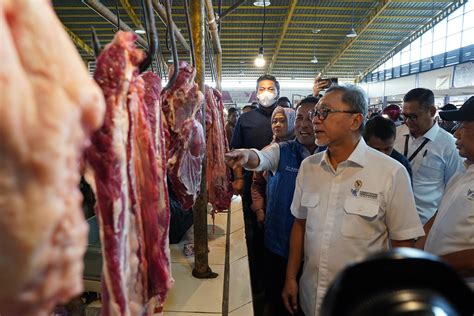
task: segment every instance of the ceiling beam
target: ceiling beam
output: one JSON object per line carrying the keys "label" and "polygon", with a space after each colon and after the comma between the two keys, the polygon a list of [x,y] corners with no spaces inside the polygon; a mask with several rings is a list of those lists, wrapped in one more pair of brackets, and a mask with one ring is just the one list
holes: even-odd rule
{"label": "ceiling beam", "polygon": [[67,27],[64,24],[63,26],[64,28],[67,33],[75,44],[89,55],[93,57],[94,56],[94,52],[92,48],[87,44],[79,37],[74,33]]}
{"label": "ceiling beam", "polygon": [[377,6],[369,17],[367,21],[360,30],[357,30],[358,36],[350,39],[321,71],[322,75],[323,75],[341,58],[348,49],[350,49],[359,38],[382,13],[390,4],[394,0],[381,0]]}
{"label": "ceiling beam", "polygon": [[120,0],[121,3],[124,10],[126,11],[132,22],[138,30],[139,29],[143,29],[140,19],[131,5],[129,1],[130,0]]}

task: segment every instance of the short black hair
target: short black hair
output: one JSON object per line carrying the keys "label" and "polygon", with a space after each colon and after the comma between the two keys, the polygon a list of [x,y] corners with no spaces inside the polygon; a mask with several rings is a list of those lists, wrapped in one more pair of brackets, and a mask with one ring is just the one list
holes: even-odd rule
{"label": "short black hair", "polygon": [[230,107],[227,112],[229,116],[230,115],[234,113],[239,111],[234,107]]}
{"label": "short black hair", "polygon": [[319,102],[320,98],[313,96],[309,96],[299,101],[298,105],[296,106],[296,110],[301,106],[305,104],[306,104],[310,103],[315,105]]}
{"label": "short black hair", "polygon": [[435,104],[435,98],[433,93],[431,90],[423,88],[417,88],[410,90],[404,97],[403,102],[411,102],[415,101],[418,102],[423,109],[427,110]]}
{"label": "short black hair", "polygon": [[257,105],[256,107],[253,103],[249,105],[245,105],[242,109],[243,110],[247,108],[253,109],[252,110],[257,108]]}
{"label": "short black hair", "polygon": [[280,91],[280,87],[279,83],[275,77],[271,75],[266,74],[261,76],[257,79],[256,91],[258,91],[259,83],[261,81],[268,80],[273,81],[277,90],[277,95],[279,95]]}
{"label": "short black hair", "polygon": [[387,140],[396,136],[396,128],[395,124],[392,120],[385,118],[381,116],[377,116],[368,120],[365,127],[364,135],[364,139],[367,141],[374,136],[382,140],[383,141]]}
{"label": "short black hair", "polygon": [[280,97],[277,101],[277,105],[280,105],[280,103],[287,102],[290,104],[290,108],[291,106],[291,101],[286,97]]}

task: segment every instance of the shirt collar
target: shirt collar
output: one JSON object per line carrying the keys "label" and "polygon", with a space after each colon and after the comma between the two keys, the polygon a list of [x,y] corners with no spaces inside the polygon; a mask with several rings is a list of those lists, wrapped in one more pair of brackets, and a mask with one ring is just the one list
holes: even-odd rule
{"label": "shirt collar", "polygon": [[[361,137],[357,145],[351,154],[347,159],[346,161],[349,161],[358,165],[362,167],[365,167],[366,163],[366,158],[365,160],[367,149],[368,151],[368,146],[365,142],[363,138]],[[326,150],[323,155],[323,160],[322,158],[320,164],[321,166],[326,165],[330,165],[330,162],[328,154],[328,150]]]}

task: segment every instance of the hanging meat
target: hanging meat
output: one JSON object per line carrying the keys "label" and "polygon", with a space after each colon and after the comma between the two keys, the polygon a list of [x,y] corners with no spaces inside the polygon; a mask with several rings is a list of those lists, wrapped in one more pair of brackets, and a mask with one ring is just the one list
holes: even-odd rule
{"label": "hanging meat", "polygon": [[[203,96],[194,80],[195,76],[195,69],[182,60],[179,64],[179,70],[177,78],[174,84],[162,94],[162,107],[166,122],[168,131],[166,134],[166,143],[168,155],[168,174],[171,184],[171,188],[175,194],[183,209],[188,209],[193,206],[199,193],[201,178],[201,166],[206,147],[202,124],[196,120],[196,113],[200,110],[203,100]],[[174,69],[173,65],[170,69],[170,76]]]}
{"label": "hanging meat", "polygon": [[206,180],[208,202],[212,205],[214,211],[223,211],[229,209],[233,193],[232,184],[230,178],[230,169],[225,165],[224,154],[230,150],[225,131],[224,107],[221,93],[217,90],[210,87],[206,87],[206,142],[207,146],[206,165],[207,165]]}
{"label": "hanging meat", "polygon": [[[140,124],[137,125],[137,131],[142,133],[143,136],[138,135],[138,139],[148,139],[144,133],[145,129],[150,136],[153,143],[137,147],[140,148],[148,148],[148,157],[143,157],[142,161],[150,161],[155,160],[154,164],[150,164],[149,168],[142,168],[142,191],[152,188],[157,189],[149,193],[156,197],[156,204],[150,205],[146,203],[148,199],[144,194],[141,195],[142,211],[146,216],[145,220],[152,225],[152,229],[148,228],[149,231],[146,238],[146,248],[148,253],[149,287],[149,297],[156,297],[159,305],[163,304],[167,293],[171,287],[173,282],[170,272],[170,261],[168,232],[170,220],[170,212],[167,182],[166,159],[166,150],[163,123],[163,115],[161,109],[161,80],[157,75],[151,72],[146,72],[141,77],[144,81],[145,87],[144,100],[144,104],[142,117],[147,116],[148,121],[144,122],[143,117]],[[148,198],[152,200],[152,195]]]}
{"label": "hanging meat", "polygon": [[136,34],[118,31],[113,40],[98,57],[94,78],[101,87],[106,100],[106,112],[104,126],[92,136],[92,146],[86,151],[86,160],[90,167],[87,178],[91,182],[97,197],[96,211],[101,232],[101,241],[103,254],[102,301],[102,315],[142,315],[151,313],[155,304],[161,304],[172,284],[172,280],[170,276],[168,238],[169,211],[164,160],[164,148],[160,115],[152,115],[157,113],[159,88],[159,80],[150,83],[150,75],[138,76],[138,67],[144,58],[144,53],[135,47]]}
{"label": "hanging meat", "polygon": [[0,259],[0,312],[1,316],[18,315],[48,315],[57,303],[64,303],[82,291],[83,256],[87,242],[87,226],[81,209],[80,178],[80,159],[89,135],[101,125],[105,106],[100,90],[90,78],[83,62],[53,11],[50,0],[1,0],[0,5],[0,61]]}

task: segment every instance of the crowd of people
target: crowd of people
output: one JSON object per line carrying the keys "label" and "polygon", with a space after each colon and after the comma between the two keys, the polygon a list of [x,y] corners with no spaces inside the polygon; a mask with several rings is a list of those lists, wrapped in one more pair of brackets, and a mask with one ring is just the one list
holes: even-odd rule
{"label": "crowd of people", "polygon": [[464,277],[467,284],[474,287],[474,97],[469,98],[460,108],[443,108],[439,113],[444,125],[440,127],[435,118],[437,113],[433,91],[422,88],[411,89],[404,97],[403,105],[396,120],[382,113],[368,119],[367,95],[358,86],[333,84],[321,94],[322,87],[316,80],[312,95],[305,98],[293,109],[289,100],[281,100],[279,82],[271,74],[258,77],[256,90],[258,102],[256,107],[238,117],[238,110],[229,110],[228,135],[232,151],[226,155],[226,161],[234,172],[234,191],[242,196],[242,202],[255,315],[318,315],[324,296],[335,277],[350,263],[371,253],[397,247],[415,247],[439,256]]}

